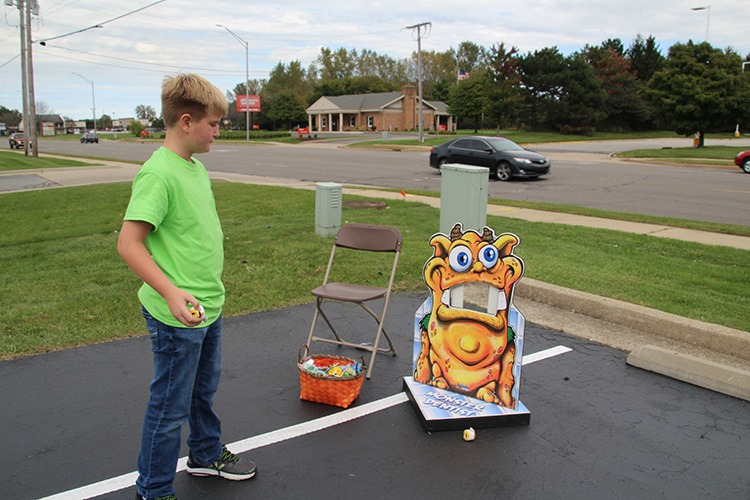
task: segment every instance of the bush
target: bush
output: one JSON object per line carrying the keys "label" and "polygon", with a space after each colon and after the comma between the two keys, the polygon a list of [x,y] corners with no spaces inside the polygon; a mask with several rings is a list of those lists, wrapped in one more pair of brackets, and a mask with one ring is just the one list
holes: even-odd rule
{"label": "bush", "polygon": [[132,121],[131,121],[129,125],[129,129],[132,135],[136,137],[140,137],[141,132],[145,130],[145,127],[138,121],[134,120]]}
{"label": "bush", "polygon": [[[289,131],[277,131],[255,130],[250,130],[250,139],[269,139],[274,138],[289,137]],[[246,131],[244,130],[240,131],[235,130],[231,131],[220,131],[220,139],[233,139],[244,140],[246,137]]]}

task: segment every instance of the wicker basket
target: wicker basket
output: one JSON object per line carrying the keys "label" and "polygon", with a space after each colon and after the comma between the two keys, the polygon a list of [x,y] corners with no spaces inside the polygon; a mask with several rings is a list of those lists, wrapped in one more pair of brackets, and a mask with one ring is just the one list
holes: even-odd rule
{"label": "wicker basket", "polygon": [[363,383],[365,372],[364,363],[362,359],[363,370],[355,377],[349,378],[335,377],[323,374],[311,373],[303,368],[303,363],[312,358],[318,365],[331,366],[337,363],[350,364],[358,362],[346,357],[331,355],[307,355],[308,351],[307,346],[303,347],[305,355],[300,351],[298,358],[298,367],[300,379],[300,399],[325,404],[348,408],[359,395]]}

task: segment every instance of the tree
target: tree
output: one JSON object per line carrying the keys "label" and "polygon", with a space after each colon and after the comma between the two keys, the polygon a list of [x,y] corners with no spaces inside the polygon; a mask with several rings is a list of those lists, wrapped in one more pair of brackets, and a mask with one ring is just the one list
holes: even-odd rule
{"label": "tree", "polygon": [[150,121],[154,119],[157,115],[153,107],[149,105],[141,105],[136,105],[135,112],[137,119],[146,119]]}
{"label": "tree", "polygon": [[555,46],[530,53],[520,59],[518,64],[521,76],[522,87],[526,106],[525,110],[530,116],[532,129],[549,129],[567,133],[589,134],[596,130],[596,126],[605,115],[601,109],[605,95],[604,91],[593,70],[584,57],[579,54],[564,57]]}
{"label": "tree", "polygon": [[271,119],[277,124],[282,124],[286,129],[291,129],[296,125],[307,123],[307,116],[305,107],[299,96],[291,92],[284,92],[274,96],[271,108],[268,114]]}
{"label": "tree", "polygon": [[22,113],[17,110],[12,110],[4,106],[0,105],[0,122],[5,123],[7,127],[12,128],[17,128],[22,118]]}
{"label": "tree", "polygon": [[54,111],[46,102],[42,101],[35,101],[35,111],[37,115],[55,114],[54,113]]}
{"label": "tree", "polygon": [[458,48],[455,53],[458,69],[468,72],[472,72],[484,66],[485,60],[485,52],[484,48],[470,41],[465,41],[460,43]]}
{"label": "tree", "polygon": [[486,117],[500,128],[516,123],[522,106],[523,100],[520,90],[520,76],[518,68],[518,49],[514,46],[508,51],[502,42],[491,47],[487,53],[488,76],[489,77],[487,95],[488,100]]}
{"label": "tree", "polygon": [[586,46],[581,53],[593,69],[606,94],[604,100],[602,109],[606,115],[600,124],[602,129],[616,132],[643,129],[649,124],[649,108],[642,95],[643,83],[638,80],[630,68],[630,62],[623,54],[621,50],[622,45],[608,40],[599,47]]}
{"label": "tree", "polygon": [[155,118],[151,121],[151,125],[154,129],[159,130],[163,130],[166,128],[162,117],[161,116],[156,118]]}
{"label": "tree", "polygon": [[632,71],[638,79],[644,82],[648,82],[654,73],[660,69],[665,59],[661,53],[659,48],[653,36],[649,36],[645,41],[642,35],[638,34],[626,53],[626,55],[630,61]]}
{"label": "tree", "polygon": [[741,58],[739,54],[729,49],[725,51],[715,48],[706,42],[696,44],[690,41],[686,44],[674,44],[669,51],[669,55],[662,68],[653,75],[648,85],[648,96],[652,107],[662,126],[679,134],[690,135],[697,132],[701,140],[700,147],[705,132],[731,131],[736,123],[743,123],[750,118],[748,107],[750,100],[750,80],[741,73]]}
{"label": "tree", "polygon": [[316,61],[320,67],[320,79],[324,82],[354,77],[355,73],[357,52],[355,48],[348,52],[345,48],[340,48],[334,51],[326,47],[322,47],[321,52]]}
{"label": "tree", "polygon": [[300,61],[295,60],[286,65],[280,62],[270,71],[268,79],[263,86],[261,93],[271,96],[277,95],[283,92],[290,92],[300,97],[305,102],[311,94],[313,90],[309,80],[307,78],[306,71],[301,65]]}
{"label": "tree", "polygon": [[[422,64],[423,96],[430,96],[434,99],[439,100],[446,100],[448,87],[456,83],[458,69],[455,52],[452,48],[444,52],[426,51],[422,50]],[[418,55],[416,51],[412,54],[410,64],[413,69],[412,82],[416,82],[418,78],[418,73],[417,69],[418,61]],[[399,88],[403,87],[403,84],[397,87]]]}
{"label": "tree", "polygon": [[477,133],[482,124],[482,119],[488,103],[485,76],[480,73],[476,73],[470,78],[462,81],[450,89],[449,105],[450,113],[456,115],[459,121],[464,120]]}

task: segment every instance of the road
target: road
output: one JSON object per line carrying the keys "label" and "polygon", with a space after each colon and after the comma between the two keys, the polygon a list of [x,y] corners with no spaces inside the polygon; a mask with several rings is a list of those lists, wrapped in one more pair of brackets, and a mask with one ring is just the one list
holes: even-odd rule
{"label": "road", "polygon": [[[609,158],[608,153],[637,148],[685,147],[687,139],[657,139],[652,140],[563,143],[536,145],[534,149],[551,157],[553,163],[552,174],[533,181],[490,182],[489,195],[493,198],[574,205],[607,210],[750,226],[747,210],[750,202],[750,176],[733,167],[692,167],[648,164]],[[428,167],[428,151],[387,151],[339,147],[340,143],[305,143],[298,145],[250,145],[221,142],[214,144],[210,155],[203,158],[209,170],[312,181],[322,181],[413,190],[440,191],[440,172]],[[41,140],[40,151],[138,161],[145,161],[159,144],[154,142],[123,142],[105,141],[95,144]],[[750,148],[750,139],[738,139],[717,142],[735,146],[739,149]]]}
{"label": "road", "polygon": [[[460,430],[426,433],[402,392],[402,377],[411,374],[412,324],[423,294],[398,294],[389,307],[389,325],[399,356],[380,356],[357,401],[349,410],[301,401],[295,357],[304,340],[314,307],[312,303],[230,319],[224,324],[223,375],[216,402],[228,446],[259,465],[258,477],[239,483],[178,474],[175,485],[182,500],[341,498],[492,499],[558,499],[747,498],[750,491],[750,414],[747,402],[627,366],[625,353],[530,324],[526,327],[524,357],[563,345],[572,351],[527,365],[522,370],[521,399],[531,412],[530,426],[478,428],[475,442],[463,442]],[[94,484],[87,494],[73,492],[61,498],[133,499],[135,477],[112,481],[134,471],[151,368],[148,335],[0,363],[0,428],[4,430],[0,469],[0,497],[21,500],[38,498]],[[343,309],[333,310],[333,321],[346,317],[353,332],[373,331],[371,318]],[[354,419],[347,416],[368,404],[376,405],[400,397],[399,402]],[[326,417],[333,419],[333,426],[319,424]]]}
{"label": "road", "polygon": [[[532,414],[530,426],[479,429],[476,440],[466,444],[457,430],[425,434],[408,402],[404,401],[347,421],[348,411],[300,401],[295,356],[305,338],[314,305],[307,304],[230,319],[225,323],[223,377],[216,403],[224,422],[224,438],[233,449],[259,464],[258,478],[242,483],[193,478],[180,471],[175,483],[183,500],[241,498],[324,498],[345,495],[362,498],[604,498],[747,498],[750,487],[749,453],[750,419],[747,402],[627,366],[623,352],[534,325],[531,316],[526,330],[524,356],[565,345],[569,352],[524,366],[521,397]],[[101,499],[132,499],[134,466],[150,373],[147,335],[0,363],[0,394],[5,410],[0,413],[0,428],[4,429],[4,452],[0,457],[0,498],[33,499],[92,485]],[[425,168],[426,153],[354,151],[309,146],[217,146],[205,160],[211,169],[284,177],[384,185],[410,181],[439,183],[439,176]],[[400,356],[378,358],[374,373],[351,410],[393,399],[401,394],[401,378],[411,372],[412,325],[423,294],[397,294],[389,307],[389,322]],[[609,168],[622,175],[620,163],[594,158],[599,152],[558,152],[555,174],[543,182],[492,183],[490,188],[557,185],[550,182],[582,162],[565,155],[591,155],[589,168],[604,176]],[[69,148],[85,148],[93,156],[130,156],[142,162],[156,144],[117,144],[83,145],[68,143]],[[334,311],[333,319],[346,319],[354,333],[373,329],[370,321],[343,309]],[[698,169],[668,169],[677,178]],[[328,417],[341,418],[321,429],[319,421]],[[737,170],[736,185],[750,180]],[[647,167],[658,177],[664,167]],[[95,496],[70,493],[65,499]],[[718,179],[724,171],[711,170]]]}

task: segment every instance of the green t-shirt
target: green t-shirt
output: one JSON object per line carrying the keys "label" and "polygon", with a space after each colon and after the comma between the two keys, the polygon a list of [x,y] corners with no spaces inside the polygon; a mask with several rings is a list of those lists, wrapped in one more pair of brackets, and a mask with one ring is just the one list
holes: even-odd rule
{"label": "green t-shirt", "polygon": [[[193,294],[204,308],[209,324],[217,319],[225,299],[225,289],[221,279],[224,259],[223,234],[215,205],[209,177],[202,163],[193,157],[192,162],[185,160],[165,147],[160,147],[142,167],[133,182],[131,198],[124,219],[132,221],[146,221],[154,227],[146,238],[146,245],[156,263],[174,285]],[[173,326],[185,327],[171,313],[164,298],[144,282],[138,293],[140,301],[150,314],[163,323]]]}

